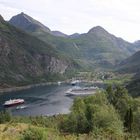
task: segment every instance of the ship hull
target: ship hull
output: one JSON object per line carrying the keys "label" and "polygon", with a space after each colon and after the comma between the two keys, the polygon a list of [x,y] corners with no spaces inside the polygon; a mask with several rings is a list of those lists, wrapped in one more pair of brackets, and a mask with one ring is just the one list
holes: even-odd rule
{"label": "ship hull", "polygon": [[18,103],[8,104],[4,104],[4,107],[10,107],[22,104],[25,102],[16,102]]}

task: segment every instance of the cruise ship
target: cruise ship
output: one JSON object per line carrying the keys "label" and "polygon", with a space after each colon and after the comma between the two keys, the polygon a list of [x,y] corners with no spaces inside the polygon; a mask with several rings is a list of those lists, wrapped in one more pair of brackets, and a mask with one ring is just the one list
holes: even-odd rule
{"label": "cruise ship", "polygon": [[16,105],[23,104],[24,103],[24,99],[11,99],[7,101],[4,102],[6,103],[2,104],[6,107],[8,107]]}
{"label": "cruise ship", "polygon": [[94,94],[99,88],[97,87],[82,87],[84,88],[78,87],[73,87],[75,88],[71,88],[66,91],[66,95],[69,96],[75,96],[88,95]]}

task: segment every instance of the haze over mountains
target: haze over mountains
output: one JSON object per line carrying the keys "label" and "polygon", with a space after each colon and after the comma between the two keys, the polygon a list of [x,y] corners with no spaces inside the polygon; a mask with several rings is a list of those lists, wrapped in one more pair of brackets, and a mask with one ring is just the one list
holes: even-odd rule
{"label": "haze over mountains", "polygon": [[31,17],[23,13],[20,14],[13,17],[12,17],[9,23],[23,30],[28,32],[45,42],[52,45],[56,50],[65,55],[71,57],[75,60],[81,65],[85,67],[92,68],[112,68],[117,64],[121,62],[121,61],[135,53],[139,48],[138,46],[132,43],[130,43],[109,33],[103,28],[99,26],[93,28],[89,30],[89,32],[82,34],[76,34],[69,36],[57,31],[58,32],[54,32],[49,29],[49,28],[37,21]]}
{"label": "haze over mountains", "polygon": [[81,68],[86,70],[90,70],[97,69],[106,70],[110,69],[114,70],[117,66],[121,72],[138,72],[140,68],[139,66],[140,62],[139,60],[140,52],[137,51],[140,50],[140,43],[139,41],[132,43],[130,43],[107,32],[103,27],[99,26],[94,27],[87,32],[88,33],[80,34],[76,33],[69,36],[59,31],[52,31],[47,27],[38,21],[27,15],[22,13],[11,18],[9,22],[4,21],[2,17],[0,19],[0,44],[1,48],[0,71],[0,83],[7,83],[5,84],[16,83],[23,84],[28,83],[39,82],[48,80],[54,74],[63,74],[67,71],[77,68]]}

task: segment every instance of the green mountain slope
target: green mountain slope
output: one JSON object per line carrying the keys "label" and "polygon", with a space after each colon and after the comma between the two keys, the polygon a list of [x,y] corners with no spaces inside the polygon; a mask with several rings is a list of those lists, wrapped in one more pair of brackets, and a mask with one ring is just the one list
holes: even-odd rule
{"label": "green mountain slope", "polygon": [[[101,27],[99,26],[95,27],[88,32],[89,33],[81,34],[77,34],[73,36],[62,37],[54,36],[52,33],[45,30],[40,26],[41,30],[35,30],[27,29],[25,30],[29,32],[32,34],[45,42],[55,46],[55,49],[66,55],[71,57],[84,66],[95,68],[99,67],[100,68],[112,68],[118,63],[122,60],[126,58],[136,52],[138,48],[136,48],[136,46],[131,43],[127,42],[120,38],[118,38],[113,35],[109,33]],[[9,22],[15,26],[19,27],[19,28],[24,29],[24,26],[25,26],[29,24],[23,21],[25,20],[31,23],[28,19],[32,18],[27,15],[23,14],[19,14],[19,15],[13,17]],[[18,24],[18,26],[17,26],[17,22],[21,21],[22,18],[22,22],[26,25]],[[33,20],[33,24],[34,26],[34,22]]]}
{"label": "green mountain slope", "polygon": [[140,58],[139,60],[140,56],[140,51],[137,52],[133,55],[121,62],[118,66],[118,71],[122,73],[138,73],[140,70]]}
{"label": "green mountain slope", "polygon": [[126,88],[127,88],[130,94],[134,97],[140,97],[140,72],[139,74],[139,78],[136,78],[136,77],[128,84]]}
{"label": "green mountain slope", "polygon": [[[4,21],[2,17],[0,17],[0,86],[7,85],[22,85],[48,81],[48,80],[56,78],[55,76],[64,73],[71,68],[72,68],[77,65],[72,61],[59,54],[52,46],[47,44],[33,36],[20,30],[15,27]],[[54,77],[52,76],[55,75]]]}
{"label": "green mountain slope", "polygon": [[134,76],[132,80],[128,83],[126,87],[131,95],[134,97],[140,97],[140,71],[138,71]]}
{"label": "green mountain slope", "polygon": [[77,46],[79,46],[81,52],[83,52],[83,57],[84,57],[88,60],[92,61],[92,63],[100,67],[111,67],[113,66],[128,56],[133,52],[131,44],[119,38],[117,38],[109,33],[101,27],[99,26],[92,28],[88,33],[80,35],[80,36],[73,40]]}
{"label": "green mountain slope", "polygon": [[130,94],[133,96],[140,96],[140,58],[139,60],[140,56],[140,51],[137,52],[133,55],[121,62],[117,67],[117,71],[120,73],[133,73],[135,74],[133,78],[129,83],[127,86],[127,90],[128,89]]}

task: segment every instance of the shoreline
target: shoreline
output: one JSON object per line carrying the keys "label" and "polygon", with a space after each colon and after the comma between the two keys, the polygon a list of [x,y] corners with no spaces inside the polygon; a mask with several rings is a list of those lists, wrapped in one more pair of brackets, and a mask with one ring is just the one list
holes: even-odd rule
{"label": "shoreline", "polygon": [[[20,91],[30,89],[36,87],[42,86],[53,85],[60,85],[58,83],[59,81],[55,82],[47,82],[43,83],[33,84],[22,86],[18,86],[6,88],[0,88],[0,94],[12,92]],[[98,81],[95,82],[95,81],[82,80],[82,82],[86,82],[94,84],[92,83],[102,83],[104,82]],[[61,81],[60,80],[61,84],[67,83],[70,83],[71,79],[67,79],[69,80]]]}
{"label": "shoreline", "polygon": [[[5,93],[14,92],[24,90],[30,89],[35,87],[44,86],[51,85],[55,85],[59,83],[57,82],[44,82],[46,83],[41,83],[28,85],[24,86],[18,86],[6,88],[0,88],[0,94]],[[64,81],[62,82],[60,83],[68,83]]]}

